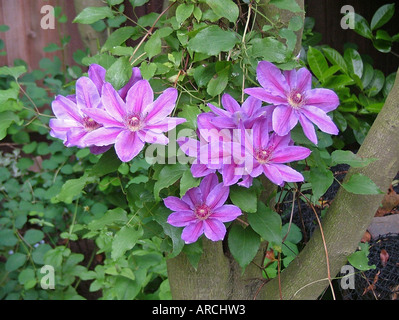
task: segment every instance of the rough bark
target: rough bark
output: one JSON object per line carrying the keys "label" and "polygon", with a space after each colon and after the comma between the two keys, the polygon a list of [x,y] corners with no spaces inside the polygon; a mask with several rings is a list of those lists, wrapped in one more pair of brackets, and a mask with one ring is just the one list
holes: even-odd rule
{"label": "rough bark", "polygon": [[[349,193],[341,187],[322,224],[323,231],[328,252],[331,278],[339,273],[342,266],[346,264],[348,255],[354,252],[365,231],[372,221],[375,214],[383,199],[384,195],[357,195]],[[377,158],[378,160],[364,168],[359,169],[351,168],[346,177],[346,182],[353,174],[361,173],[369,177],[384,191],[388,189],[399,168],[399,141],[397,134],[399,127],[399,70],[398,70],[395,83],[382,109],[371,128],[358,153],[363,158]],[[283,299],[317,299],[328,285],[326,256],[320,230],[318,229],[306,246],[297,257],[281,275],[281,292]],[[280,299],[279,282],[275,279],[265,285],[258,297],[262,299]]]}
{"label": "rough bark", "polygon": [[[91,55],[95,55],[98,51],[101,46],[105,43],[107,36],[106,31],[102,32],[97,32],[89,25],[82,24],[78,24],[78,29],[82,40],[84,44],[90,51]],[[101,1],[95,0],[74,0],[74,3],[76,14],[79,14],[84,8],[89,7],[97,7],[106,6],[106,3]]]}

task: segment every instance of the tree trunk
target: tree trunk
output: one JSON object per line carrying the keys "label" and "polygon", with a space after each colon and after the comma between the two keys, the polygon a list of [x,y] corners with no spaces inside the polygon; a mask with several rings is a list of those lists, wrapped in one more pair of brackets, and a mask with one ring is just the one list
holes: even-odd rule
{"label": "tree trunk", "polygon": [[[368,226],[369,226],[382,200],[385,195],[357,195],[349,193],[341,187],[323,221],[322,227],[328,252],[330,272],[331,277],[335,277],[339,273],[342,266],[346,264],[348,255],[354,252]],[[399,128],[399,70],[398,70],[395,83],[383,107],[371,128],[358,153],[362,157],[379,159],[363,169],[351,168],[346,176],[345,181],[354,174],[361,173],[369,177],[384,191],[388,189],[399,169],[399,140],[397,136]],[[298,256],[281,275],[281,294],[284,299],[317,299],[324,289],[328,286],[326,254],[324,248],[320,230],[317,230],[308,243]],[[266,284],[259,295],[260,299],[279,299],[280,295],[278,280],[274,279]]]}
{"label": "tree trunk", "polygon": [[[95,55],[99,50],[99,49],[105,42],[107,35],[106,31],[100,32],[95,31],[90,25],[78,24],[78,29],[82,40],[85,45],[89,48],[91,55]],[[79,14],[84,8],[89,7],[97,7],[106,6],[106,3],[96,0],[74,0],[74,3],[76,14]]]}
{"label": "tree trunk", "polygon": [[[241,268],[228,251],[223,249],[226,247],[222,241],[214,242],[204,239],[203,242],[203,252],[197,270],[195,270],[183,252],[176,257],[167,260],[168,275],[173,299],[179,300],[183,299],[192,300],[246,300],[254,298],[263,284],[262,275],[259,266],[263,264],[263,259],[266,249],[263,243],[251,265],[247,266],[243,274]],[[281,20],[288,24],[293,15],[288,11],[275,8],[278,10],[271,13],[274,15],[279,12]],[[270,189],[270,182],[261,181],[266,188],[262,194],[262,199],[269,200],[275,186]],[[301,40],[302,32],[298,32],[297,37],[297,42],[296,55],[301,47]],[[270,0],[262,0],[259,6],[261,11],[265,8]],[[300,7],[304,9],[304,0],[296,0]],[[270,13],[265,12],[266,15]]]}

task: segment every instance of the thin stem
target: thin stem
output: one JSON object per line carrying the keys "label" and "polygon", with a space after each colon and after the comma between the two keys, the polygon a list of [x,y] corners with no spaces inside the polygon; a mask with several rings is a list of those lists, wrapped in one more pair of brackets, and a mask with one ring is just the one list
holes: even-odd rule
{"label": "thin stem", "polygon": [[325,252],[327,268],[327,274],[328,280],[331,290],[333,298],[333,300],[336,300],[331,278],[330,265],[328,252],[326,243],[322,226],[320,220],[316,211],[310,200],[302,193],[300,191],[300,195],[304,197],[310,206],[316,217],[318,224],[319,225],[323,243],[324,248]]}
{"label": "thin stem", "polygon": [[154,22],[150,29],[147,32],[135,49],[129,60],[130,63],[131,61],[138,50],[152,32],[156,25],[160,19],[175,3],[176,2],[172,2],[157,18]]}

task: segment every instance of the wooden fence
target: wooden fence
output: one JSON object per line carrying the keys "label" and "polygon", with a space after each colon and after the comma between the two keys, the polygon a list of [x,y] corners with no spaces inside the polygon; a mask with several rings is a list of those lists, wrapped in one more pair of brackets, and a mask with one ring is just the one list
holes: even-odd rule
{"label": "wooden fence", "polygon": [[[0,25],[8,25],[11,29],[4,33],[0,33],[0,37],[5,43],[8,56],[0,56],[0,65],[11,65],[16,58],[26,61],[31,69],[38,68],[40,60],[45,57],[51,58],[55,55],[61,56],[61,52],[46,53],[42,49],[51,43],[60,44],[60,39],[66,34],[71,36],[71,41],[65,50],[65,63],[73,65],[72,53],[79,49],[85,49],[78,32],[78,27],[72,21],[76,15],[73,0],[0,0]],[[395,72],[399,64],[399,59],[393,55],[380,53],[373,47],[370,40],[361,37],[351,30],[343,30],[340,26],[342,15],[340,11],[343,5],[352,5],[357,13],[361,14],[369,21],[379,6],[394,1],[384,0],[375,0],[371,1],[359,0],[305,0],[307,16],[314,17],[316,21],[315,31],[321,32],[323,38],[322,43],[329,45],[341,52],[346,42],[353,42],[358,45],[360,54],[368,54],[374,59],[375,67],[386,73]],[[40,23],[44,15],[40,12],[43,5],[60,6],[67,17],[67,23],[57,24],[55,29],[42,29]],[[125,0],[126,14],[133,18],[135,16],[139,17],[152,11],[161,12],[163,0],[151,0],[145,6],[137,8],[134,16],[131,12],[132,8],[128,0]],[[391,35],[399,32],[397,23],[399,7],[395,16],[386,27]],[[399,51],[397,44],[394,49]]]}

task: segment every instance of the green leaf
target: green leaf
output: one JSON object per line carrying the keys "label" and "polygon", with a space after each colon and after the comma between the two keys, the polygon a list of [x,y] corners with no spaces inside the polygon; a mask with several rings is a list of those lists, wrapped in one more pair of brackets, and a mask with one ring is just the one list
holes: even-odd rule
{"label": "green leaf", "polygon": [[231,0],[207,0],[205,1],[213,11],[216,14],[221,17],[223,17],[227,18],[230,22],[234,23],[237,21],[239,14],[239,9],[237,5]]}
{"label": "green leaf", "polygon": [[188,48],[196,52],[203,53],[209,55],[217,55],[221,52],[227,52],[231,50],[239,41],[239,40],[235,33],[231,31],[225,31],[216,25],[212,25],[198,32],[188,43]]}
{"label": "green leaf", "polygon": [[362,271],[366,271],[371,269],[375,269],[377,267],[374,265],[369,266],[369,260],[365,252],[363,250],[361,251],[357,251],[351,254],[348,258],[349,263],[357,269]]}
{"label": "green leaf", "polygon": [[42,231],[33,229],[29,229],[24,235],[24,238],[26,242],[32,245],[39,242],[40,241],[44,238],[44,234]]}
{"label": "green leaf", "polygon": [[132,3],[133,8],[141,6],[147,3],[150,0],[130,0],[131,5]]}
{"label": "green leaf", "polygon": [[311,183],[313,192],[314,200],[314,202],[316,202],[325,194],[328,189],[332,184],[334,180],[334,176],[332,172],[328,170],[323,169],[315,167],[317,168],[312,168],[309,175],[309,182]]}
{"label": "green leaf", "polygon": [[207,92],[210,96],[214,97],[222,93],[225,89],[228,83],[230,70],[230,66],[229,66],[217,72],[209,82],[207,86]]}
{"label": "green leaf", "polygon": [[387,97],[390,92],[391,91],[394,84],[394,82],[396,78],[396,73],[392,73],[386,77],[384,86],[383,91],[384,98],[385,97]]}
{"label": "green leaf", "polygon": [[161,47],[162,43],[160,38],[158,36],[154,35],[150,37],[150,38],[146,43],[144,47],[144,49],[147,54],[149,59],[161,53]]}
{"label": "green leaf", "polygon": [[107,70],[105,79],[106,81],[111,83],[116,90],[118,90],[122,88],[130,79],[132,75],[132,68],[129,61],[129,57],[120,57],[119,59],[114,62],[108,70]]}
{"label": "green leaf", "polygon": [[25,66],[21,65],[22,66],[10,67],[6,66],[0,67],[0,75],[12,76],[14,79],[18,79],[23,73],[27,72],[27,70]]}
{"label": "green leaf", "polygon": [[347,48],[344,53],[344,58],[347,64],[349,72],[353,75],[355,75],[361,78],[363,74],[363,62],[359,52],[352,48]]}
{"label": "green leaf", "polygon": [[380,190],[380,188],[368,177],[362,174],[358,173],[353,175],[352,175],[348,181],[342,184],[342,187],[349,192],[356,194],[365,195],[384,194],[384,192]]}
{"label": "green leaf", "polygon": [[158,179],[155,183],[154,188],[154,195],[155,199],[159,201],[160,200],[159,193],[161,190],[170,186],[175,183],[175,182],[181,178],[185,171],[189,170],[187,165],[182,165],[184,164],[176,163],[178,164],[168,165],[164,166],[160,172],[159,175]]}
{"label": "green leaf", "polygon": [[[287,223],[282,226],[282,230],[281,235],[282,233],[282,238],[286,237],[284,241],[284,243],[289,242],[294,244],[298,244],[302,239],[302,232],[301,230],[296,224],[292,223],[291,224]],[[288,235],[287,233],[288,231]]]}
{"label": "green leaf", "polygon": [[257,195],[255,189],[251,188],[247,188],[236,186],[232,186],[230,189],[230,198],[234,205],[238,206],[241,209],[246,212],[254,213],[257,212]]}
{"label": "green leaf", "polygon": [[347,73],[348,72],[348,68],[346,63],[342,55],[336,50],[332,48],[322,48],[323,51],[328,61],[333,65],[339,66],[343,72]]}
{"label": "green leaf", "polygon": [[90,24],[92,24],[100,20],[107,18],[112,18],[113,14],[112,10],[108,7],[87,7],[81,11],[73,21],[73,23]]}
{"label": "green leaf", "polygon": [[92,231],[100,230],[101,229],[107,226],[110,226],[114,224],[125,224],[128,220],[126,211],[120,208],[110,210],[105,213],[101,218],[91,221],[88,225],[88,229]]}
{"label": "green leaf", "polygon": [[323,80],[323,75],[328,69],[328,65],[327,61],[322,53],[318,50],[312,47],[309,47],[307,58],[311,70],[318,79],[322,81]]}
{"label": "green leaf", "polygon": [[117,171],[122,162],[119,159],[116,154],[114,149],[112,147],[111,149],[102,155],[100,159],[93,167],[90,175],[94,175],[100,177],[116,171]]}
{"label": "green leaf", "polygon": [[7,134],[7,129],[14,123],[20,123],[20,119],[19,118],[15,113],[10,111],[5,111],[7,112],[1,112],[0,115],[0,140],[4,139]]}
{"label": "green leaf", "polygon": [[176,15],[176,19],[179,24],[183,23],[186,20],[190,17],[194,10],[194,4],[188,4],[182,3],[177,7],[175,15]]}
{"label": "green leaf", "polygon": [[365,88],[369,85],[372,80],[374,76],[374,70],[372,66],[368,63],[364,63],[363,74],[361,78],[361,83],[362,81],[363,88]]}
{"label": "green leaf", "polygon": [[15,245],[18,241],[18,239],[14,234],[13,230],[9,229],[2,229],[4,230],[0,230],[0,246],[8,246],[10,247]]}
{"label": "green leaf", "polygon": [[256,255],[260,246],[260,238],[258,234],[249,227],[244,228],[240,225],[236,224],[237,225],[233,225],[229,232],[228,237],[228,245],[231,253],[236,260],[243,269],[247,267]]}
{"label": "green leaf", "polygon": [[280,41],[271,37],[267,37],[262,39],[257,38],[252,40],[249,42],[250,46],[248,49],[248,55],[252,57],[256,58],[258,57],[270,62],[280,63],[285,62],[288,51],[286,46]]}
{"label": "green leaf", "polygon": [[53,199],[56,201],[61,201],[70,204],[74,199],[82,194],[83,190],[87,183],[92,182],[93,182],[93,178],[85,174],[85,175],[80,178],[76,179],[71,179],[65,182],[61,189],[61,190],[58,195]]}
{"label": "green leaf", "polygon": [[127,225],[123,227],[116,233],[112,243],[111,259],[116,260],[124,255],[126,251],[132,249],[143,234],[143,230],[141,226],[136,228]]}
{"label": "green leaf", "polygon": [[25,290],[27,290],[31,288],[35,285],[37,281],[36,279],[34,270],[30,268],[28,268],[26,269],[21,271],[21,272],[18,276],[18,282],[25,287]]}
{"label": "green leaf", "polygon": [[268,3],[278,7],[276,8],[287,10],[295,13],[298,12],[303,12],[303,11],[295,0],[272,0]]}
{"label": "green leaf", "polygon": [[281,217],[274,211],[267,207],[262,203],[258,202],[257,212],[248,214],[248,221],[253,230],[259,234],[264,240],[272,243],[276,245],[281,247],[282,239],[281,233],[282,225]]}
{"label": "green leaf", "polygon": [[368,97],[373,97],[377,95],[383,88],[384,87],[385,79],[384,73],[380,70],[375,69],[374,71],[374,75],[371,81],[367,87],[365,88],[368,92]]}
{"label": "green leaf", "polygon": [[182,232],[181,228],[177,228],[167,223],[167,217],[171,214],[170,210],[164,207],[159,207],[157,211],[155,212],[154,219],[161,225],[163,229],[165,234],[171,238],[173,247],[171,252],[168,256],[168,258],[172,258],[177,256],[182,250],[184,246],[184,242],[181,238],[181,234]]}
{"label": "green leaf", "polygon": [[369,39],[373,39],[373,35],[369,25],[365,18],[360,15],[356,13],[355,14],[355,27],[354,31],[361,35],[361,36],[365,37]]}
{"label": "green leaf", "polygon": [[19,253],[15,253],[8,257],[5,266],[6,271],[11,272],[23,266],[27,260],[27,256],[25,254]]}
{"label": "green leaf", "polygon": [[118,29],[115,31],[108,37],[101,50],[101,52],[108,51],[112,49],[117,46],[121,45],[122,44],[132,36],[135,32],[135,28],[130,26],[126,26],[128,27],[123,27]]}
{"label": "green leaf", "polygon": [[371,30],[373,30],[377,29],[381,27],[385,24],[393,17],[395,10],[395,4],[393,3],[391,4],[387,4],[380,7],[375,13],[372,18],[371,23]]}
{"label": "green leaf", "polygon": [[184,196],[188,189],[189,190],[191,188],[196,187],[199,185],[200,181],[200,179],[194,178],[190,170],[188,170],[183,173],[183,174],[180,181],[180,195],[181,197]]}
{"label": "green leaf", "polygon": [[367,158],[365,159],[355,154],[351,151],[347,150],[346,151],[342,150],[336,150],[331,154],[331,158],[333,165],[340,164],[347,164],[351,166],[352,167],[359,168],[364,167],[377,160],[378,159],[371,158]]}

